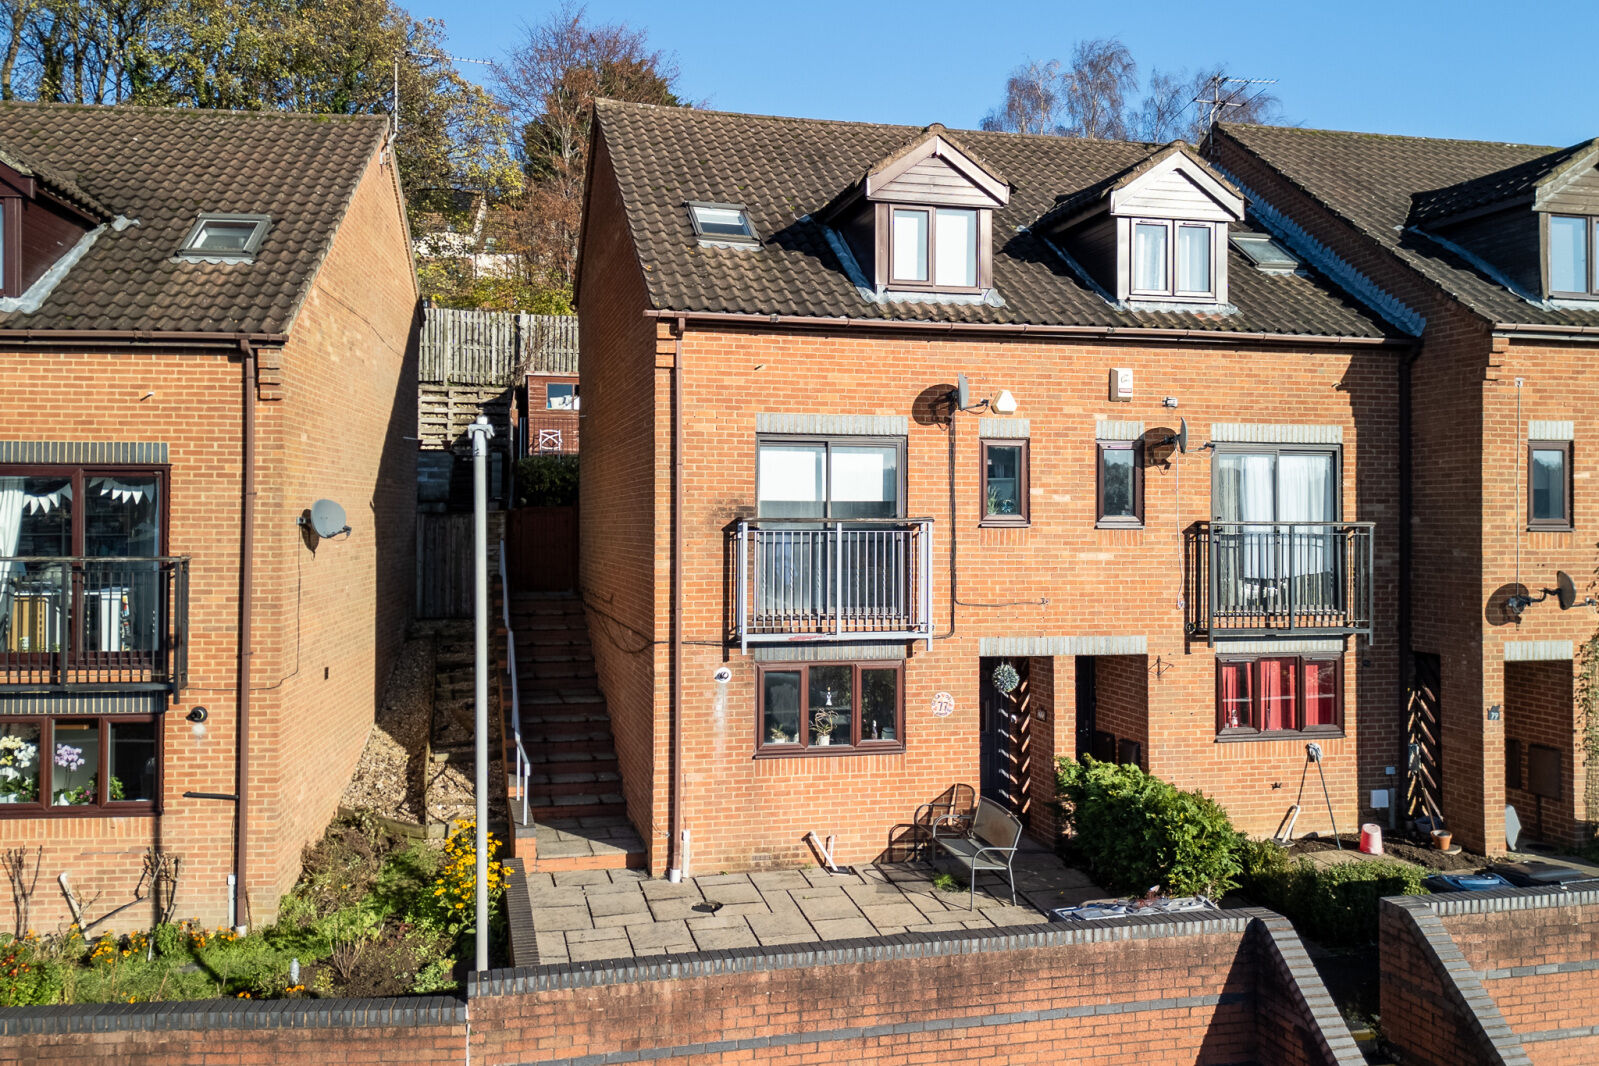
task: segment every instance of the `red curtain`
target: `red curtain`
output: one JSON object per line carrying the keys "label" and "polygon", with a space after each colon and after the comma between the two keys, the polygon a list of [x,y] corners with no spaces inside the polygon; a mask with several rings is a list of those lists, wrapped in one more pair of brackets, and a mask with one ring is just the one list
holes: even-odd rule
{"label": "red curtain", "polygon": [[1305,680],[1304,685],[1306,726],[1338,726],[1338,663],[1326,661],[1308,661],[1304,664]]}
{"label": "red curtain", "polygon": [[1294,715],[1296,700],[1296,659],[1263,659],[1259,661],[1260,677],[1261,729],[1266,731],[1295,729]]}
{"label": "red curtain", "polygon": [[1221,682],[1220,705],[1220,728],[1225,729],[1254,727],[1252,715],[1251,664],[1244,662],[1224,662],[1219,664]]}

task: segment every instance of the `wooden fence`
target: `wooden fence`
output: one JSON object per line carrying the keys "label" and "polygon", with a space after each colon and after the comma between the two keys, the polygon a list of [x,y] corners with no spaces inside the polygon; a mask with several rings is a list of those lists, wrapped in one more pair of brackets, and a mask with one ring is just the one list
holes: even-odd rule
{"label": "wooden fence", "polygon": [[422,329],[419,379],[424,382],[509,386],[519,384],[519,378],[529,372],[575,376],[578,372],[578,330],[576,317],[428,308]]}
{"label": "wooden fence", "polygon": [[[460,513],[422,512],[417,515],[416,617],[420,619],[472,618],[474,605],[473,528],[474,515],[470,512]],[[499,542],[505,534],[504,512],[490,511],[487,517],[488,561],[491,583],[497,570]]]}

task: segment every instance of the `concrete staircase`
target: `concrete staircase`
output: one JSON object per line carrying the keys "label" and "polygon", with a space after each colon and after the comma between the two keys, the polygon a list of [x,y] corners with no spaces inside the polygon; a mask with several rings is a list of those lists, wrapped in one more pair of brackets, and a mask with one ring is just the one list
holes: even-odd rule
{"label": "concrete staircase", "polygon": [[[533,767],[528,784],[528,814],[533,826],[521,825],[522,799],[514,780],[508,781],[511,819],[515,827],[518,855],[534,854],[528,872],[642,868],[646,860],[643,844],[628,822],[608,709],[597,684],[589,636],[581,601],[571,593],[512,593],[509,615],[516,642],[523,746]],[[509,741],[512,729],[507,706],[506,734]]]}

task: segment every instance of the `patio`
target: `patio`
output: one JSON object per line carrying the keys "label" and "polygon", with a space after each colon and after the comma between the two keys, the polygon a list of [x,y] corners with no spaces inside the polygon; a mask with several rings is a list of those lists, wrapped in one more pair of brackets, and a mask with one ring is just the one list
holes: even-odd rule
{"label": "patio", "polygon": [[1012,906],[1003,878],[985,874],[979,882],[975,908],[967,910],[968,892],[940,890],[933,885],[934,871],[923,863],[868,865],[837,875],[818,867],[694,877],[677,884],[652,878],[637,870],[584,871],[529,874],[526,879],[538,963],[576,962],[831,941],[905,933],[995,928],[1045,923],[1048,910],[1107,895],[1084,875],[1063,865],[1051,852],[1024,844],[1015,861],[1017,904]]}

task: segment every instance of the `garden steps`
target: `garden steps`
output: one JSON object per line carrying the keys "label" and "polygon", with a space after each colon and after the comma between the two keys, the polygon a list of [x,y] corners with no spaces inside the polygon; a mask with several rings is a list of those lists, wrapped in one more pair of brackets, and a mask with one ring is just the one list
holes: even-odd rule
{"label": "garden steps", "polygon": [[599,688],[586,616],[581,601],[570,593],[511,594],[510,623],[514,634],[522,742],[531,766],[526,799],[532,826],[518,823],[524,797],[512,774],[506,781],[512,810],[517,852],[528,872],[641,868],[645,861],[644,845],[628,821],[608,706]]}

